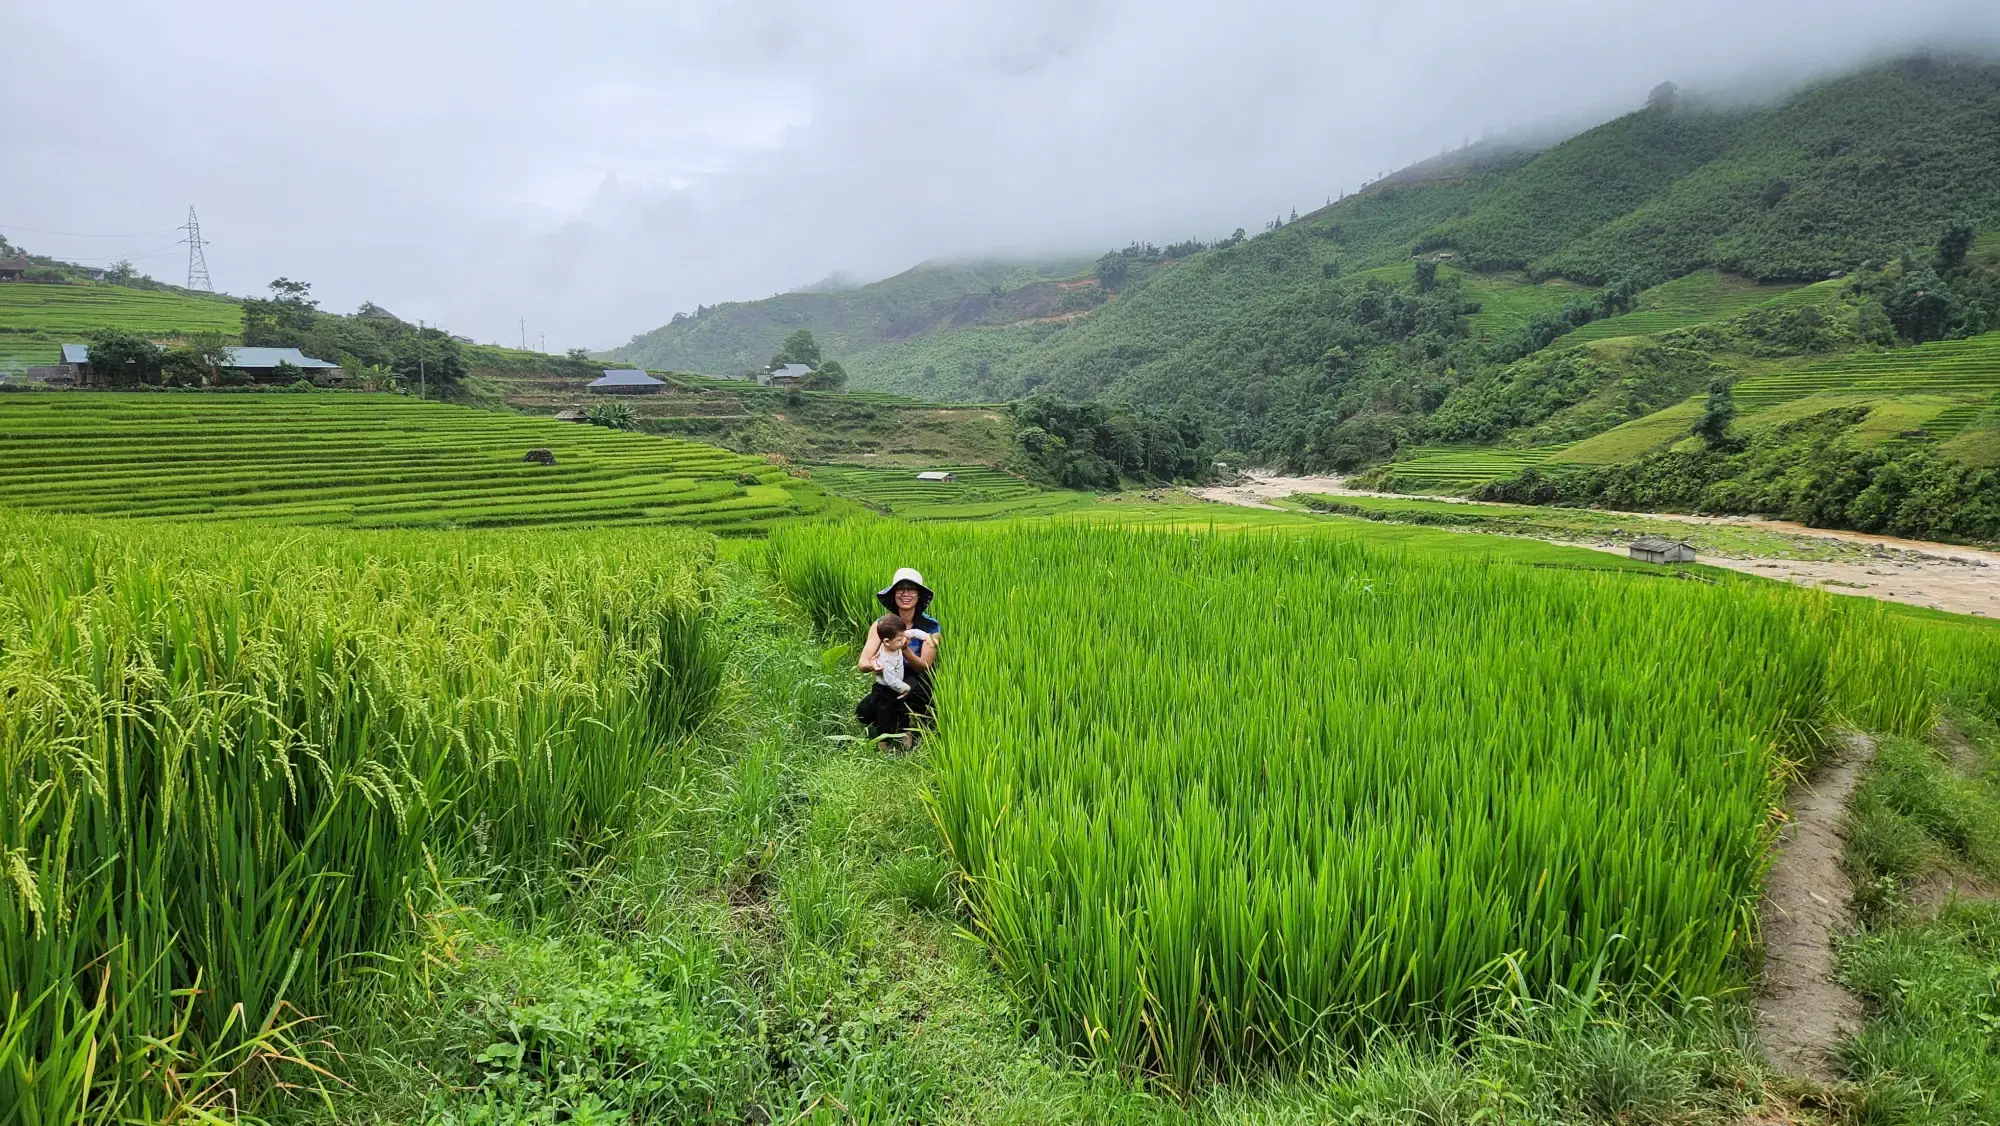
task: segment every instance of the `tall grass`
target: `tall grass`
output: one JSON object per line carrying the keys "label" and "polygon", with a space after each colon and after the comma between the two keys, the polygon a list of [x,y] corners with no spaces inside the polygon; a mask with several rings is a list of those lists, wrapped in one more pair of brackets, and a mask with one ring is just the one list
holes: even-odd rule
{"label": "tall grass", "polygon": [[824,527],[787,530],[772,539],[773,568],[821,623],[852,623],[884,558],[919,565],[941,593],[935,608],[952,638],[938,684],[941,725],[932,743],[937,815],[998,965],[1064,1037],[1092,1056],[1161,1073],[1177,1084],[1359,1042],[1372,1027],[1446,1022],[1468,1010],[1504,964],[1534,994],[1608,984],[1654,996],[1713,995],[1740,987],[1781,779],[1843,720],[1907,730],[1928,720],[1936,687],[1928,660],[1960,662],[1956,675],[2000,679],[2000,644],[1969,634],[1943,653],[1875,608],[1773,587],[1684,583],[1641,574],[1547,569],[1399,555],[1333,537],[1200,536],[1093,529],[925,531]]}
{"label": "tall grass", "polygon": [[0,541],[0,995],[0,1125],[161,1119],[208,1106],[250,1108],[277,1083],[310,1080],[309,1017],[340,1016],[351,984],[391,942],[413,886],[441,865],[513,878],[591,859],[631,821],[653,772],[704,719],[717,694],[722,659],[703,626],[703,575],[713,541],[686,533],[490,536],[287,533],[125,526],[10,514]]}

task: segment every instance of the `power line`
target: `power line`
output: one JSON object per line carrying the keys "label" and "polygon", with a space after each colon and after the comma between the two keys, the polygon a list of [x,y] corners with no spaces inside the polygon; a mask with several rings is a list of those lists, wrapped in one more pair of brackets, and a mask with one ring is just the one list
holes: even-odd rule
{"label": "power line", "polygon": [[47,230],[10,224],[0,224],[0,229],[20,232],[68,237],[95,238],[143,238],[169,233],[181,228],[173,228],[125,234],[98,234]]}
{"label": "power line", "polygon": [[199,225],[194,206],[190,205],[188,221],[181,229],[187,232],[186,242],[189,248],[189,255],[186,288],[212,292],[213,288],[206,265],[203,247],[208,244],[201,238]]}

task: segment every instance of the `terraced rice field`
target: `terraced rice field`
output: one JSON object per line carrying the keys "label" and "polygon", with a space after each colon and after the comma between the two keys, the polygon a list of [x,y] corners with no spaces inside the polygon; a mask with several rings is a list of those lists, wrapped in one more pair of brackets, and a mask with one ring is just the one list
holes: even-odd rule
{"label": "terraced rice field", "polygon": [[1659,333],[1729,317],[1809,287],[1782,284],[1766,285],[1731,277],[1710,268],[1685,276],[1640,293],[1635,312],[1590,323],[1561,338],[1564,343]]}
{"label": "terraced rice field", "polygon": [[49,285],[26,283],[0,283],[0,371],[17,371],[23,367],[60,362],[60,344],[80,342],[97,329],[115,327],[155,337],[180,336],[197,332],[215,332],[232,335],[241,333],[241,307],[223,298],[196,297],[171,291],[149,291],[109,285]]}
{"label": "terraced rice field", "polygon": [[1510,476],[1529,466],[1541,464],[1566,446],[1546,446],[1518,450],[1485,448],[1441,447],[1416,448],[1384,468],[1386,480],[1396,488],[1411,491],[1442,491],[1475,487]]}
{"label": "terraced rice field", "polygon": [[[693,443],[381,395],[329,392],[306,394],[128,394],[51,392],[0,396],[0,505],[107,516],[373,527],[688,525],[728,534],[760,534],[771,522],[825,510],[830,500],[823,491],[760,460]],[[557,463],[548,467],[521,460],[533,447],[552,450]]]}
{"label": "terraced rice field", "polygon": [[[1472,330],[1479,339],[1490,340],[1508,336],[1538,316],[1559,311],[1569,302],[1588,298],[1594,292],[1593,288],[1559,278],[1538,283],[1527,280],[1524,274],[1481,275],[1445,265],[1439,268],[1439,280],[1457,280],[1468,298],[1478,303],[1481,309],[1469,318]],[[1413,263],[1404,263],[1354,272],[1349,278],[1375,278],[1397,285],[1409,285],[1413,278]]]}
{"label": "terraced rice field", "polygon": [[1736,386],[1735,398],[1740,410],[1754,411],[1811,395],[1830,392],[1858,392],[1872,395],[1919,394],[1962,395],[1974,400],[2000,392],[2000,332],[1878,353],[1857,354],[1791,371],[1748,379]]}
{"label": "terraced rice field", "polygon": [[843,466],[818,466],[811,468],[812,481],[835,494],[861,502],[878,511],[907,519],[928,520],[973,519],[1040,514],[1072,506],[1084,500],[1084,494],[1047,490],[999,470],[982,466],[945,466],[936,468],[953,473],[955,480],[947,482],[917,480],[917,469]]}

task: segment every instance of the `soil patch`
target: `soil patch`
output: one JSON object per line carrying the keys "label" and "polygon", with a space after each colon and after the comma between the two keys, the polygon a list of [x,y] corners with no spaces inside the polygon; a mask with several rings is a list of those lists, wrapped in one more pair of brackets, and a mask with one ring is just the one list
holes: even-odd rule
{"label": "soil patch", "polygon": [[1792,817],[1778,835],[1776,859],[1768,877],[1760,910],[1764,933],[1764,964],[1756,1010],[1759,1035],[1773,1064],[1786,1072],[1823,1082],[1839,1078],[1828,1051],[1836,1041],[1859,1030],[1863,1011],[1859,1000],[1831,979],[1835,967],[1834,934],[1851,926],[1849,881],[1843,866],[1845,808],[1876,748],[1872,739],[1860,733],[1843,733],[1833,758],[1793,793]]}

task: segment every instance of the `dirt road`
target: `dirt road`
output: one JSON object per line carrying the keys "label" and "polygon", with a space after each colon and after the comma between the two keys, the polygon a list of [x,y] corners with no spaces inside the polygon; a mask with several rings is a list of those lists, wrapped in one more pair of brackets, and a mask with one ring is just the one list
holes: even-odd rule
{"label": "dirt road", "polygon": [[[1745,527],[1802,539],[1848,544],[1860,549],[1845,561],[1703,554],[1704,563],[1825,590],[1977,616],[2000,617],[2000,553],[1864,533],[1812,528],[1793,523],[1750,517],[1695,516],[1664,513],[1610,513],[1634,519]],[[1214,502],[1272,509],[1270,501],[1297,493],[1387,497],[1403,495],[1350,489],[1341,477],[1290,477],[1253,473],[1240,483],[1195,490],[1198,495]],[[1542,537],[1549,540],[1624,554],[1627,545],[1602,539]],[[1407,498],[1478,504],[1453,498],[1411,497]]]}

